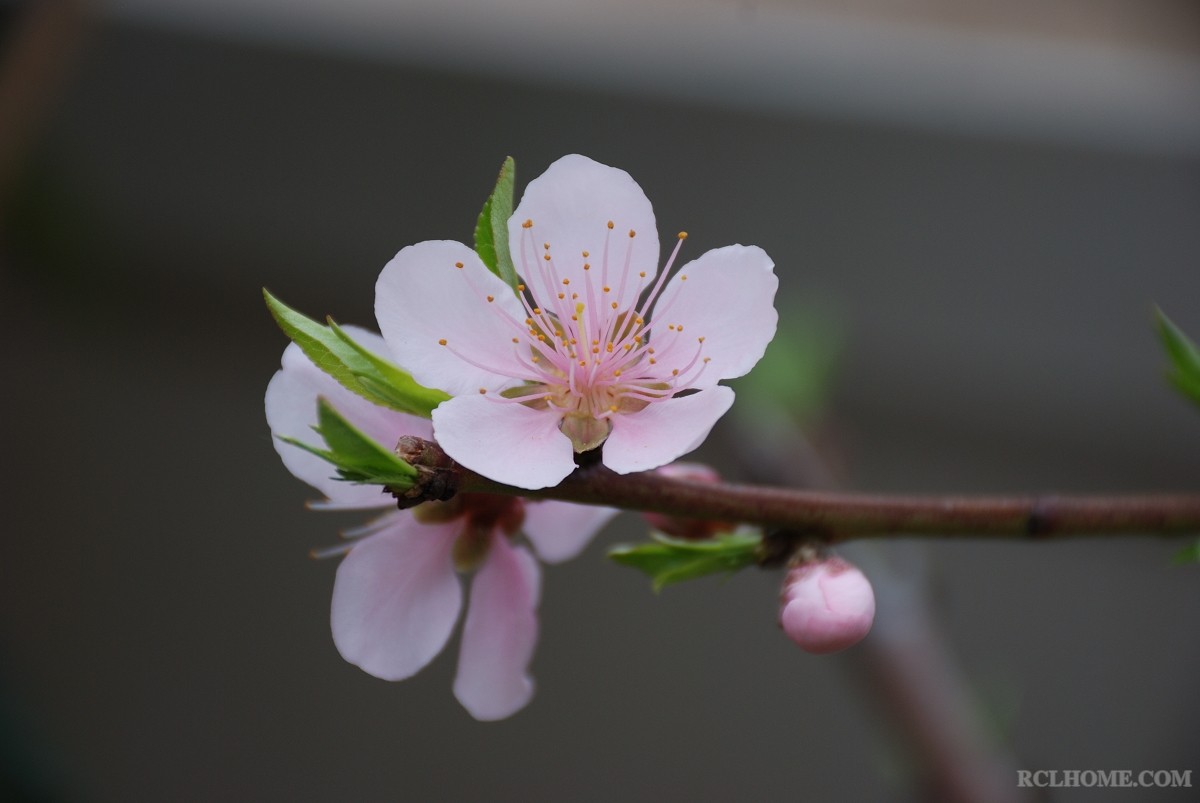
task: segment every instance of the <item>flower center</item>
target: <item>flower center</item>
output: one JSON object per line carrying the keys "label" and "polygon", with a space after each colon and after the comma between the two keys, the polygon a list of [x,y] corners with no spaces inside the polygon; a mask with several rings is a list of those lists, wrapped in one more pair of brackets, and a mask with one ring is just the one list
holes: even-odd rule
{"label": "flower center", "polygon": [[[570,438],[576,453],[600,446],[611,430],[613,416],[636,412],[690,388],[710,359],[703,356],[705,336],[685,332],[682,324],[671,321],[670,312],[685,291],[686,274],[679,274],[679,286],[650,322],[647,314],[660,295],[687,234],[682,231],[664,268],[647,292],[647,270],[631,263],[636,232],[630,229],[622,258],[613,253],[614,222],[608,220],[598,261],[587,249],[567,260],[555,252],[550,242],[536,243],[534,221],[524,221],[520,247],[521,276],[526,283],[516,287],[526,318],[518,322],[494,303],[494,297],[481,294],[465,270],[463,275],[473,291],[510,325],[514,354],[523,371],[513,377],[523,383],[494,394],[481,387],[480,393],[499,403],[519,403],[537,409],[552,409],[562,414],[560,430]],[[442,339],[438,342],[472,365],[494,372],[496,367],[480,365]],[[697,335],[690,348],[677,348],[679,338]],[[666,363],[659,358],[669,352]]]}

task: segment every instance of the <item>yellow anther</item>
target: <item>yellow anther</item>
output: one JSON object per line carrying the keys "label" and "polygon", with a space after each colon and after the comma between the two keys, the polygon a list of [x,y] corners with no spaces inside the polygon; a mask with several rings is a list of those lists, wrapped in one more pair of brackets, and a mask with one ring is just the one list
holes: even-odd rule
{"label": "yellow anther", "polygon": [[589,257],[589,251],[585,250],[583,251],[582,252],[582,257],[586,259],[587,258]]}
{"label": "yellow anther", "polygon": [[576,313],[581,313],[585,310],[585,305],[581,302],[576,304],[576,308],[575,309]]}
{"label": "yellow anther", "polygon": [[571,283],[570,282],[569,278],[565,278],[561,281],[563,285],[568,285]]}
{"label": "yellow anther", "polygon": [[572,321],[578,321],[578,315],[572,315],[571,318]]}
{"label": "yellow anther", "polygon": [[512,342],[515,344],[517,344],[519,343],[519,339],[517,338],[512,338]]}
{"label": "yellow anther", "polygon": [[679,372],[679,370],[677,369],[673,369],[672,371],[672,375],[675,376],[677,376]]}
{"label": "yellow anther", "polygon": [[494,297],[490,295],[487,296],[487,301],[490,302],[494,302]]}
{"label": "yellow anther", "polygon": [[705,342],[705,338],[706,337],[702,336],[698,338],[698,342],[701,343]]}
{"label": "yellow anther", "polygon": [[587,361],[585,360],[580,360],[579,363],[580,367],[586,367],[587,365]]}
{"label": "yellow anther", "polygon": [[611,413],[615,413],[619,410],[618,409],[617,405],[610,405],[609,410]]}
{"label": "yellow anther", "polygon": [[649,348],[648,351],[649,354],[653,354],[655,353],[655,349],[653,348]]}
{"label": "yellow anther", "polygon": [[522,223],[523,228],[531,228],[534,222],[530,219],[528,219]]}
{"label": "yellow anther", "polygon": [[597,345],[599,344],[599,340],[597,339],[593,339],[592,341],[592,345]]}
{"label": "yellow anther", "polygon": [[610,230],[614,228],[614,223],[610,219],[607,223],[607,226]]}
{"label": "yellow anther", "polygon": [[677,325],[677,330],[678,332],[682,332],[683,330],[683,326],[681,325]]}
{"label": "yellow anther", "polygon": [[674,331],[675,329],[676,328],[674,324],[670,324],[669,323],[668,328],[670,331]]}
{"label": "yellow anther", "polygon": [[631,229],[628,236],[633,239],[636,235],[635,231]]}
{"label": "yellow anther", "polygon": [[688,236],[687,232],[685,231],[680,231],[677,236],[679,240],[686,240]]}
{"label": "yellow anther", "polygon": [[547,241],[547,243],[544,243],[544,248],[545,250],[549,250],[550,249],[550,245]]}
{"label": "yellow anther", "polygon": [[680,281],[685,281],[687,280],[687,276],[685,275],[680,275]]}
{"label": "yellow anther", "polygon": [[478,392],[482,395],[485,395],[487,391],[486,388],[479,388]]}
{"label": "yellow anther", "polygon": [[439,339],[439,345],[444,346],[448,345],[447,344],[447,340],[445,339]]}
{"label": "yellow anther", "polygon": [[592,349],[592,353],[594,354],[598,354],[599,352],[599,348],[597,347],[593,347]]}
{"label": "yellow anther", "polygon": [[603,292],[606,293],[611,292],[611,288],[608,286],[604,286],[603,288]]}
{"label": "yellow anther", "polygon": [[535,363],[540,362],[540,357],[536,355],[532,355],[531,357],[531,361]]}
{"label": "yellow anther", "polygon": [[656,364],[656,359],[652,358],[650,358],[649,361],[650,364]]}
{"label": "yellow anther", "polygon": [[544,342],[547,340],[546,339],[545,335],[541,334],[540,333],[537,337],[537,338],[539,342]]}
{"label": "yellow anther", "polygon": [[560,292],[560,293],[557,294],[558,298],[561,300],[565,298],[565,294]]}
{"label": "yellow anther", "polygon": [[455,265],[456,268],[461,269],[465,266],[462,262],[456,262]]}
{"label": "yellow anther", "polygon": [[570,342],[571,345],[577,345],[577,341],[575,338],[571,338],[569,342]]}
{"label": "yellow anther", "polygon": [[710,357],[706,357],[703,359],[703,363],[707,363],[710,362],[712,358]]}
{"label": "yellow anther", "polygon": [[616,369],[613,373],[614,378],[615,377],[619,377],[622,373],[621,369]]}
{"label": "yellow anther", "polygon": [[631,344],[626,343],[623,347],[625,351],[628,351],[632,349],[632,344]]}
{"label": "yellow anther", "polygon": [[551,257],[549,253],[548,253],[544,255],[545,262],[546,261],[551,261]]}
{"label": "yellow anther", "polygon": [[606,352],[611,353],[612,353],[613,349],[613,344],[610,342],[606,344]]}
{"label": "yellow anther", "polygon": [[588,271],[589,271],[591,267],[589,263],[584,263],[583,268],[583,270]]}
{"label": "yellow anther", "polygon": [[542,311],[540,307],[534,307],[532,311],[534,315],[541,315]]}
{"label": "yellow anther", "polygon": [[523,292],[526,290],[526,286],[523,284],[518,284],[517,287],[517,291],[519,292]]}
{"label": "yellow anther", "polygon": [[636,324],[640,326],[644,324],[644,319],[640,317],[636,319]]}
{"label": "yellow anther", "polygon": [[571,297],[573,301],[574,300],[578,299],[578,293],[572,293]]}
{"label": "yellow anther", "polygon": [[635,342],[640,344],[642,341],[642,336],[638,335],[633,338]]}
{"label": "yellow anther", "polygon": [[644,271],[640,271],[639,273],[639,277],[641,278],[645,278],[646,276],[646,272]]}
{"label": "yellow anther", "polygon": [[534,322],[532,318],[527,318],[526,317],[525,322],[527,326],[533,326]]}
{"label": "yellow anther", "polygon": [[619,307],[617,302],[613,302],[611,303],[611,307],[614,311],[615,310]]}

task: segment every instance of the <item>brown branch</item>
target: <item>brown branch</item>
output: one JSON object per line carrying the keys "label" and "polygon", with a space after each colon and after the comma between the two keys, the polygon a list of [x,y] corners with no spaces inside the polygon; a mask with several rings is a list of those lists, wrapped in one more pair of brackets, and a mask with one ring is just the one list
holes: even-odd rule
{"label": "brown branch", "polygon": [[1103,496],[914,496],[808,491],[749,485],[700,483],[663,477],[653,472],[619,475],[598,464],[582,466],[555,487],[530,491],[494,482],[455,463],[434,443],[407,438],[398,448],[399,455],[422,468],[421,484],[402,493],[401,505],[407,507],[452,491],[517,495],[535,499],[550,499],[695,518],[745,522],[779,529],[786,541],[809,539],[833,543],[854,539],[912,535],[1039,539],[1136,533],[1170,535],[1200,532],[1200,494],[1159,494]]}

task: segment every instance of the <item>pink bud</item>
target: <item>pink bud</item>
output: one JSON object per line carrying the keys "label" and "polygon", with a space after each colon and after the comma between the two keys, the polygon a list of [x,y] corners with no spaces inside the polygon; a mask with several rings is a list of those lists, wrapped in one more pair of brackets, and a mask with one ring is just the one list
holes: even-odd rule
{"label": "pink bud", "polygon": [[871,585],[859,569],[837,556],[802,564],[790,570],[784,583],[780,623],[786,634],[805,651],[816,654],[834,653],[854,645],[869,633],[875,613],[875,601]]}

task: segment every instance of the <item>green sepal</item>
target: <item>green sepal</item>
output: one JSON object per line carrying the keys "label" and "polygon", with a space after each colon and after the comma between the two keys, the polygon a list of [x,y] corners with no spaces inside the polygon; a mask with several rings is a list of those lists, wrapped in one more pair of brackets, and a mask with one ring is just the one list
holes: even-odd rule
{"label": "green sepal", "polygon": [[313,428],[325,441],[327,449],[320,449],[293,438],[277,435],[283,441],[303,449],[329,462],[335,467],[340,478],[346,481],[362,484],[376,484],[403,489],[411,488],[418,470],[401,459],[390,450],[376,442],[352,425],[334,409],[324,397],[318,397],[318,423]]}
{"label": "green sepal", "polygon": [[322,324],[289,307],[264,289],[263,294],[269,310],[284,333],[299,346],[314,364],[344,387],[374,403],[402,412],[429,418],[433,409],[450,397],[446,393],[419,385],[411,376],[390,362],[372,353],[356,342],[330,319],[328,325]]}
{"label": "green sepal", "polygon": [[1178,390],[1200,406],[1200,350],[1161,310],[1156,308],[1155,313],[1157,328],[1161,339],[1172,365],[1172,369],[1168,373],[1168,379]]}
{"label": "green sepal", "polygon": [[722,534],[711,539],[691,540],[674,538],[652,531],[653,542],[634,545],[619,545],[609,551],[608,556],[616,562],[638,569],[651,577],[654,590],[659,591],[667,585],[716,573],[733,573],[755,562],[762,539],[761,532],[743,530],[737,532]]}
{"label": "green sepal", "polygon": [[512,157],[506,157],[499,174],[494,190],[485,203],[478,217],[474,234],[475,250],[486,267],[515,290],[519,282],[511,257],[507,224],[513,209],[515,162]]}
{"label": "green sepal", "polygon": [[1197,539],[1174,555],[1171,562],[1176,565],[1184,565],[1196,563],[1200,563],[1200,539]]}

